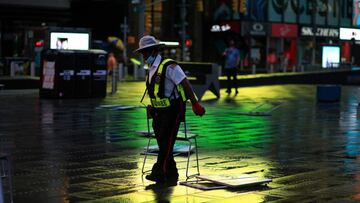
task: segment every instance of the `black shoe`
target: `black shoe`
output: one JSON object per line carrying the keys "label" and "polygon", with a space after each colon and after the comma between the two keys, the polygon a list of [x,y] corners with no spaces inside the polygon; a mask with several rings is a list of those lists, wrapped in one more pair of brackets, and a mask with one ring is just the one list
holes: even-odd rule
{"label": "black shoe", "polygon": [[156,182],[165,182],[165,178],[160,176],[152,175],[154,174],[151,174],[147,175],[144,177],[148,180]]}
{"label": "black shoe", "polygon": [[164,184],[169,187],[172,186],[176,186],[177,184],[178,179],[167,179],[165,183]]}
{"label": "black shoe", "polygon": [[150,174],[151,175],[147,175],[144,177],[148,180],[152,181],[156,181],[157,179],[154,175]]}
{"label": "black shoe", "polygon": [[177,182],[165,182],[161,183],[155,182],[157,183],[151,184],[145,187],[145,190],[153,190],[155,191],[165,189],[173,186],[177,186]]}

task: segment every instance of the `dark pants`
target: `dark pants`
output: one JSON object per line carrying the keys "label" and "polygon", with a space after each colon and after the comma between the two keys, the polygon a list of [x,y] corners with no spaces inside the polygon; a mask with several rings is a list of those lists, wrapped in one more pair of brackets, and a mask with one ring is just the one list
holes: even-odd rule
{"label": "dark pants", "polygon": [[159,147],[159,151],[157,161],[154,165],[152,169],[152,174],[158,177],[164,178],[165,180],[170,179],[178,179],[178,172],[174,158],[173,154],[173,150],[179,128],[180,122],[184,120],[185,104],[180,100],[175,100],[170,107],[166,108],[161,108],[153,109],[153,127],[157,142]]}
{"label": "dark pants", "polygon": [[[236,92],[237,90],[237,69],[235,68],[225,68],[225,73],[227,77],[227,91],[230,92],[231,92],[231,88],[235,88]],[[232,76],[232,81],[231,79]]]}

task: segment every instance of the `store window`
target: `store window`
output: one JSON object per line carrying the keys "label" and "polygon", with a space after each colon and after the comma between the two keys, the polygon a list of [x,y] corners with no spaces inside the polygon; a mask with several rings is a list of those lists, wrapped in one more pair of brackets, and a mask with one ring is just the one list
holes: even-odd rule
{"label": "store window", "polygon": [[152,5],[147,7],[144,14],[145,16],[145,33],[151,34],[152,35],[159,36],[161,32],[162,16],[162,4],[160,3],[156,3],[155,0],[145,0],[145,5]]}

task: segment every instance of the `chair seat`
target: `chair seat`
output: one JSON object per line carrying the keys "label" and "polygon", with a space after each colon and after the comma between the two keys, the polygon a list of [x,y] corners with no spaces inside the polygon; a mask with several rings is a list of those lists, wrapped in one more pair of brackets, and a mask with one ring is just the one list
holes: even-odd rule
{"label": "chair seat", "polygon": [[[183,144],[177,144],[177,142],[174,146],[173,151],[173,155],[176,156],[182,155],[186,155],[190,152],[191,154],[195,150],[195,146],[192,145],[189,149],[189,145]],[[148,153],[150,155],[158,155],[159,149],[158,145],[156,143],[155,145],[151,145],[147,147],[144,147],[144,152],[140,154],[143,154]]]}
{"label": "chair seat", "polygon": [[[199,135],[189,132],[188,131],[185,135],[185,132],[181,131],[180,132],[179,130],[178,135],[176,139],[178,140],[187,141],[187,140],[196,138]],[[145,131],[140,131],[136,132],[141,136],[148,137],[154,137],[155,139],[155,135],[153,131],[148,132],[147,130],[143,130]]]}

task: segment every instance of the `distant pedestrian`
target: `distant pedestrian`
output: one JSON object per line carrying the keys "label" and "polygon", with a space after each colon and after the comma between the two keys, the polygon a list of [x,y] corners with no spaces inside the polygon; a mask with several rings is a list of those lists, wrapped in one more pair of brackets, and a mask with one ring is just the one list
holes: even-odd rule
{"label": "distant pedestrian", "polygon": [[113,74],[113,72],[117,66],[117,61],[115,57],[113,52],[110,52],[108,55],[107,64],[108,74],[111,75]]}
{"label": "distant pedestrian", "polygon": [[267,62],[269,66],[269,71],[267,72],[272,73],[274,72],[274,67],[277,62],[277,58],[274,50],[272,48],[271,50],[270,48],[269,53],[267,57]]}
{"label": "distant pedestrian", "polygon": [[[231,93],[231,89],[234,88],[235,90],[235,94],[238,94],[237,85],[237,71],[240,61],[240,53],[239,49],[235,47],[235,43],[234,40],[230,40],[229,43],[229,47],[225,49],[224,53],[223,54],[225,57],[225,63],[224,70],[227,77],[227,88],[226,92],[229,94]],[[232,81],[231,79],[232,76]]]}

